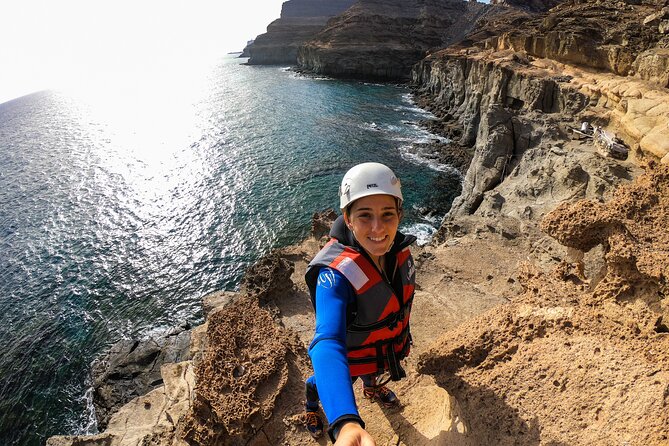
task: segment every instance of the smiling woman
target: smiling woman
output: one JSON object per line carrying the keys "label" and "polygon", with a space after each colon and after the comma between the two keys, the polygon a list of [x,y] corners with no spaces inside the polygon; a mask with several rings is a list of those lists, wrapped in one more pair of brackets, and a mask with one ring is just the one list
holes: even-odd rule
{"label": "smiling woman", "polygon": [[0,7],[3,22],[0,28],[0,41],[13,43],[0,46],[0,59],[4,63],[0,74],[0,103],[18,96],[42,89],[65,88],[105,89],[121,80],[121,85],[139,77],[158,79],[165,75],[181,77],[228,51],[241,50],[248,40],[263,32],[267,24],[280,15],[282,0],[251,0],[243,2],[224,2],[212,0],[193,2],[147,0],[143,1],[106,1],[66,0],[55,2],[42,0],[6,1]]}

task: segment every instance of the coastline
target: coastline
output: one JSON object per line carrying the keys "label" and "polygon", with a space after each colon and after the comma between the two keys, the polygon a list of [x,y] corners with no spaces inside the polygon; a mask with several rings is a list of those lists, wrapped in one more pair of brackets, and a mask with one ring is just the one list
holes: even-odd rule
{"label": "coastline", "polygon": [[[669,386],[667,278],[667,238],[659,224],[667,219],[669,192],[669,128],[661,107],[669,102],[668,90],[646,80],[628,78],[552,60],[531,57],[519,50],[481,47],[440,51],[415,65],[413,86],[420,102],[439,119],[427,126],[451,140],[438,148],[443,159],[456,161],[464,176],[463,190],[429,246],[415,248],[419,278],[412,323],[416,344],[407,365],[408,378],[395,387],[404,404],[400,411],[390,413],[363,401],[356,388],[361,413],[378,444],[528,444],[667,444],[666,390]],[[301,275],[306,264],[322,244],[329,216],[315,219],[313,235],[302,243],[273,252],[249,269],[240,293],[218,293],[205,298],[206,323],[192,330],[186,361],[161,366],[164,385],[131,401],[111,418],[106,432],[92,437],[51,437],[48,446],[150,443],[164,445],[203,444],[300,445],[312,441],[301,427],[302,381],[310,373],[306,349],[313,330],[313,316]],[[600,125],[619,136],[629,150],[626,161],[605,156],[593,140],[577,134],[582,122]],[[250,343],[238,334],[240,325],[246,327]]]}
{"label": "coastline", "polygon": [[[138,444],[148,439],[157,444],[208,444],[213,441],[225,444],[277,444],[296,445],[311,441],[301,428],[302,380],[310,373],[306,349],[313,331],[313,318],[301,274],[309,260],[322,244],[330,216],[315,219],[313,236],[297,246],[286,247],[271,254],[249,270],[240,293],[217,293],[206,298],[203,303],[207,317],[205,324],[192,330],[188,361],[162,365],[163,386],[131,401],[113,416],[106,431],[93,437],[52,437],[47,444],[53,446],[97,444],[101,441],[111,444]],[[597,277],[606,261],[604,252],[599,249],[579,255],[577,250],[566,248],[540,230],[541,214],[526,212],[527,204],[534,205],[543,196],[535,194],[528,202],[528,196],[506,207],[486,197],[473,215],[452,214],[444,222],[430,245],[414,249],[420,278],[413,324],[417,343],[407,365],[409,379],[398,386],[404,406],[401,413],[388,414],[369,404],[361,404],[361,412],[375,438],[412,444],[427,444],[438,438],[457,444],[478,444],[482,441],[499,441],[483,423],[473,421],[482,408],[463,407],[458,392],[432,366],[449,347],[435,347],[432,341],[443,342],[472,322],[509,307],[528,288],[523,263],[530,259],[535,268],[550,270],[571,261],[582,264],[584,278]],[[252,313],[264,315],[265,321],[254,336],[264,340],[269,330],[288,347],[275,349],[271,368],[264,364],[255,370],[248,351],[241,347],[230,353],[236,366],[229,372],[266,376],[260,381],[269,383],[258,399],[257,389],[248,383],[236,392],[247,396],[230,398],[231,383],[216,390],[196,390],[220,374],[209,366],[202,372],[203,356],[220,348],[210,344],[214,333],[233,333],[236,328],[227,322],[239,316],[239,310],[230,305],[251,305]],[[632,159],[623,163],[601,157],[594,148],[577,140],[551,142],[534,154],[527,148],[525,164],[519,162],[514,169],[545,169],[542,165],[557,158],[574,158],[576,163],[595,177],[603,172],[620,176],[607,178],[605,186],[585,187],[576,180],[562,186],[572,202],[582,198],[609,201],[616,186],[628,183],[643,172]],[[529,186],[512,173],[493,192],[515,193]],[[565,200],[564,194],[543,203],[541,209],[551,210]],[[436,416],[433,405],[449,408],[447,420]],[[211,415],[211,401],[228,401]],[[558,180],[562,173],[555,171],[543,179],[549,181]],[[214,328],[210,328],[211,315],[221,312]],[[513,421],[522,430],[529,429],[524,421]],[[495,403],[494,408],[507,412],[508,408]],[[196,398],[203,393],[209,396],[203,401]],[[237,418],[225,420],[233,412]],[[268,283],[267,277],[280,278]]]}

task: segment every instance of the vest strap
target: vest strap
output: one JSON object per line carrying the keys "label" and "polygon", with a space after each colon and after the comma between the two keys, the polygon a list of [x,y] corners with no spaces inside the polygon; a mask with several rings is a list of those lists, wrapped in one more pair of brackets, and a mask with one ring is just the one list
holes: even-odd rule
{"label": "vest strap", "polygon": [[[411,343],[411,339],[408,324],[397,337],[387,340],[378,341],[370,345],[356,347],[349,350],[356,350],[374,348],[376,352],[375,356],[360,358],[348,358],[349,365],[358,365],[376,362],[376,367],[379,372],[384,370],[387,362],[391,380],[397,381],[407,376],[400,363],[400,359],[406,357],[408,351]],[[399,343],[404,338],[401,351],[395,353],[395,345]],[[384,353],[384,345],[386,348]]]}
{"label": "vest strap", "polygon": [[402,305],[399,311],[391,313],[383,319],[372,324],[362,326],[353,323],[347,326],[347,331],[354,332],[368,332],[384,328],[392,330],[397,326],[397,324],[405,319],[407,313],[407,309],[412,305],[413,297],[411,297],[407,302]]}

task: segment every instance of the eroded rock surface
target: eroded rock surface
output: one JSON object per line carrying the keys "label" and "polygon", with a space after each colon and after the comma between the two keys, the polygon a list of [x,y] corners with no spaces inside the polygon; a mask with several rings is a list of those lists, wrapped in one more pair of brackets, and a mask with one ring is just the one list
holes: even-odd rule
{"label": "eroded rock surface", "polygon": [[607,203],[584,201],[572,205],[563,204],[547,215],[542,222],[542,229],[566,246],[586,252],[601,244],[604,248],[607,270],[606,275],[595,287],[593,296],[601,299],[612,297],[622,300],[632,298],[642,298],[658,312],[662,312],[661,299],[669,293],[669,234],[667,230],[667,218],[669,214],[669,167],[652,164],[648,173],[642,176],[632,185],[618,189]]}
{"label": "eroded rock surface", "polygon": [[[273,415],[283,391],[297,368],[296,359],[302,349],[295,337],[278,327],[269,312],[259,307],[256,299],[248,298],[214,313],[208,318],[207,343],[201,362],[196,367],[196,392],[192,413],[183,420],[182,428],[184,437],[189,444],[211,444],[244,445],[257,436],[256,444],[271,444],[277,434],[267,422]],[[299,373],[293,379],[303,376]]]}
{"label": "eroded rock surface", "polygon": [[281,255],[279,251],[273,251],[264,256],[247,270],[242,281],[241,289],[242,293],[255,298],[263,305],[275,300],[279,300],[284,296],[292,289],[293,283],[291,279],[294,269],[293,265]]}
{"label": "eroded rock surface", "polygon": [[668,248],[666,235],[659,222],[667,219],[669,169],[656,166],[632,185],[622,186],[606,205],[590,202],[565,205],[546,217],[543,227],[559,240],[574,248],[589,250],[603,243],[606,269],[605,277],[598,284],[584,274],[585,264],[563,262],[549,274],[527,263],[518,276],[524,291],[509,304],[498,307],[448,333],[421,357],[418,370],[429,374],[455,398],[472,444],[603,444],[658,445],[667,443],[669,419],[669,335],[665,322],[669,305],[665,302]]}

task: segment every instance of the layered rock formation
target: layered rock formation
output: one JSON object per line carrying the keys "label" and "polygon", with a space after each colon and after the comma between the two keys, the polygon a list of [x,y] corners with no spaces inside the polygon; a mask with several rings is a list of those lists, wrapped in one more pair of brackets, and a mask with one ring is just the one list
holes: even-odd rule
{"label": "layered rock formation", "polygon": [[340,77],[391,80],[407,80],[410,76],[411,66],[422,58],[428,51],[457,41],[470,31],[478,19],[490,8],[482,3],[453,0],[360,0],[342,15],[331,20],[325,29],[299,49],[298,64],[303,69],[317,73]]}
{"label": "layered rock formation", "polygon": [[249,57],[248,64],[296,64],[298,47],[322,30],[329,18],[343,12],[353,4],[354,0],[289,0],[283,3],[281,17],[267,26],[267,33],[259,35],[245,50]]}
{"label": "layered rock formation", "polygon": [[[523,169],[516,171],[525,153],[540,148],[547,137],[563,139],[583,120],[608,127],[631,147],[633,156],[669,160],[669,92],[651,79],[641,80],[584,67],[560,63],[549,59],[539,59],[526,52],[509,49],[504,45],[493,45],[514,34],[508,31],[508,26],[493,20],[482,22],[486,26],[469,35],[468,40],[477,42],[475,47],[464,49],[453,48],[434,53],[414,67],[413,78],[419,94],[424,96],[424,104],[444,120],[444,130],[459,146],[472,147],[475,169],[468,170],[463,185],[463,192],[453,205],[451,216],[473,214],[484,200],[486,194],[508,177],[517,178],[527,173]],[[574,5],[564,3],[550,11],[549,18],[557,11],[571,11],[570,20],[576,20],[590,2],[580,2]],[[506,186],[506,194],[499,190],[492,206],[502,207],[502,202],[526,187],[517,183],[515,191]],[[648,6],[621,3],[617,6],[640,17],[649,12]],[[558,47],[570,47],[573,36],[565,30],[551,45]],[[511,13],[506,15],[523,30],[523,26]],[[501,32],[503,37],[488,37],[494,31]],[[664,66],[660,59],[656,66]]]}
{"label": "layered rock formation", "polygon": [[545,15],[527,21],[517,28],[501,35],[487,44],[499,49],[510,48],[536,57],[547,58],[566,63],[606,70],[621,76],[633,75],[642,79],[649,80],[663,87],[669,87],[669,7],[665,0],[628,1],[614,2],[564,2]]}

